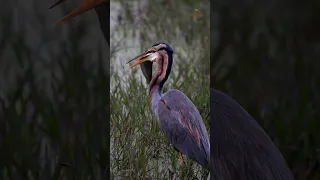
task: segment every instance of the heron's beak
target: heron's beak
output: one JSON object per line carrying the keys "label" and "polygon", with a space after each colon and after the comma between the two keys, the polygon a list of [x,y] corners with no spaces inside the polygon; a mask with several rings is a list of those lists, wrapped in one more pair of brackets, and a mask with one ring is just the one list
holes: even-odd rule
{"label": "heron's beak", "polygon": [[[106,0],[83,0],[81,4],[75,9],[67,15],[58,21],[57,23],[62,22],[68,21],[69,20],[74,17],[79,15],[89,10],[90,10],[104,2]],[[56,6],[66,0],[59,0],[58,2],[53,5],[48,9],[50,9]]]}
{"label": "heron's beak", "polygon": [[127,64],[133,61],[135,61],[134,64],[133,64],[128,68],[130,69],[134,67],[147,61],[151,61],[149,57],[150,57],[150,53],[146,52],[145,52],[141,54],[131,60],[126,63]]}

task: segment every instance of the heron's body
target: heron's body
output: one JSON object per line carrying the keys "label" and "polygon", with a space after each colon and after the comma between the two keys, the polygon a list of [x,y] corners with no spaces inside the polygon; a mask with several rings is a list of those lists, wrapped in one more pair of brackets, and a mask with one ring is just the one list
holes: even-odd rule
{"label": "heron's body", "polygon": [[155,115],[160,123],[160,127],[162,131],[168,139],[168,140],[178,152],[186,155],[194,160],[204,167],[208,168],[210,155],[210,145],[208,135],[200,114],[195,106],[188,97],[178,90],[170,90],[163,94],[162,91],[163,86],[170,74],[173,60],[172,57],[173,51],[170,46],[165,43],[160,43],[154,45],[148,50],[135,58],[136,62],[132,67],[145,62],[157,62],[157,72],[153,75],[149,85],[149,92],[150,102]]}
{"label": "heron's body", "polygon": [[255,120],[234,100],[225,94],[214,89],[210,89],[211,115],[211,121],[213,125],[211,129],[211,142],[215,148],[211,151],[211,165],[212,171],[211,176],[217,180],[270,180],[294,180],[293,176],[280,152],[269,137]]}
{"label": "heron's body", "polygon": [[[180,91],[173,89],[175,90],[170,90],[162,95],[160,99],[152,101],[153,110],[155,114],[159,120],[161,129],[167,137],[169,142],[180,152],[184,154],[193,159],[201,165],[203,166],[207,166],[210,154],[209,144],[209,140],[206,129],[203,123],[198,121],[200,119],[202,120],[201,116],[197,109],[187,96]],[[195,129],[200,127],[200,130]]]}

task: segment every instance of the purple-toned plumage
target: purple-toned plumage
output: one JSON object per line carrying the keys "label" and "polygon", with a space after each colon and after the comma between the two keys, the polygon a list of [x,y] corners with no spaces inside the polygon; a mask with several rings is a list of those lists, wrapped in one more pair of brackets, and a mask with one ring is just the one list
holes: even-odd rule
{"label": "purple-toned plumage", "polygon": [[190,157],[203,166],[207,166],[209,158],[210,152],[210,148],[208,136],[206,129],[202,121],[200,114],[197,109],[189,99],[189,98],[180,91],[176,90],[170,90],[161,96],[161,99],[158,103],[157,111],[154,112],[158,114],[158,118],[160,122],[160,126],[162,130],[167,137],[170,143],[180,152]]}
{"label": "purple-toned plumage", "polygon": [[178,90],[170,90],[163,94],[162,92],[163,86],[167,79],[171,71],[173,57],[172,59],[173,50],[167,43],[159,43],[154,45],[145,52],[139,55],[131,61],[136,61],[130,68],[145,62],[156,62],[158,66],[156,73],[153,76],[149,85],[149,99],[155,115],[159,121],[161,129],[168,139],[168,140],[178,152],[186,155],[208,169],[210,156],[210,144],[206,128],[199,112],[195,106],[188,97]]}

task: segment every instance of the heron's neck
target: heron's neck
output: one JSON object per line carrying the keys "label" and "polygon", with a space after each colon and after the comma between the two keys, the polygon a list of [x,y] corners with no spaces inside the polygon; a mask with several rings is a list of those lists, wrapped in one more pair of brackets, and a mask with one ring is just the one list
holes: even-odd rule
{"label": "heron's neck", "polygon": [[149,88],[149,100],[152,105],[153,109],[156,110],[158,102],[161,98],[163,90],[163,86],[167,79],[170,73],[172,64],[172,55],[170,54],[164,53],[159,57],[162,58],[158,60],[158,66],[157,71],[152,78]]}
{"label": "heron's neck", "polygon": [[155,113],[157,113],[158,103],[160,100],[163,93],[162,92],[163,89],[162,88],[161,89],[159,85],[155,85],[151,90],[149,95],[149,99],[151,106],[152,104],[152,109],[153,109]]}
{"label": "heron's neck", "polygon": [[160,79],[163,73],[163,67],[161,62],[159,62],[158,65],[158,69],[154,76],[153,75],[152,79],[150,83],[149,90],[149,100],[150,104],[154,107],[157,104],[161,97],[162,96],[163,86],[160,86],[161,82],[161,80]]}

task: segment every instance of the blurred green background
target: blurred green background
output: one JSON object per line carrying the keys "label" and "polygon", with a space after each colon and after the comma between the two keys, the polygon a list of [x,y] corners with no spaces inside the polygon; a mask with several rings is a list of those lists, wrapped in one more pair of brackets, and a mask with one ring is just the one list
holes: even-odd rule
{"label": "blurred green background", "polygon": [[261,125],[279,148],[297,180],[320,179],[320,97],[320,20],[320,1],[307,0],[303,1],[267,1],[263,0],[255,1],[246,0],[242,1],[229,0],[231,1],[217,1],[211,2],[211,81],[210,86],[226,93],[238,101]]}
{"label": "blurred green background", "polygon": [[79,0],[68,0],[60,6],[51,10],[47,8],[56,2],[52,0],[44,1],[29,1],[17,0],[15,1],[8,1],[0,7],[0,133],[0,179],[101,179],[109,162],[109,93],[109,47],[104,38],[99,26],[98,18],[94,10],[88,12],[72,20],[68,23],[53,24],[80,4]]}
{"label": "blurred green background", "polygon": [[[148,87],[139,67],[129,70],[129,66],[125,63],[154,44],[160,42],[167,42],[174,50],[172,71],[164,88],[164,93],[169,89],[177,89],[185,93],[197,107],[202,116],[209,132],[209,74],[210,44],[209,1],[190,1],[182,0],[172,1],[158,0],[142,1],[136,0],[128,1],[111,1],[111,47],[110,51],[111,61],[111,119],[110,126],[111,144],[110,151],[111,179],[170,179],[176,176],[180,179],[206,179],[209,173],[187,157],[185,166],[180,167],[177,153],[161,132],[149,104]],[[153,74],[156,70],[156,65],[153,65]]]}

